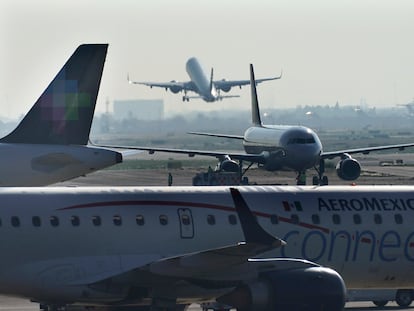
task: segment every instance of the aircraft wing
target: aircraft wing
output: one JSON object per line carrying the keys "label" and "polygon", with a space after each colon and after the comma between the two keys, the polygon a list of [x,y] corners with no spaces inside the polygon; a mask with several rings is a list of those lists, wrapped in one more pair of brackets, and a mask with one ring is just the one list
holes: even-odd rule
{"label": "aircraft wing", "polygon": [[214,133],[198,132],[188,132],[188,134],[195,135],[205,136],[216,137],[225,138],[236,139],[243,140],[244,138],[245,137],[241,135],[237,135],[221,134]]}
{"label": "aircraft wing", "polygon": [[[213,82],[217,90],[218,89],[223,90],[227,90],[232,87],[237,86],[241,87],[246,85],[250,85],[250,80],[226,80],[222,79],[224,80],[217,80]],[[282,73],[280,76],[274,77],[258,79],[255,80],[256,84],[256,85],[262,82],[279,79],[282,77]]]}
{"label": "aircraft wing", "polygon": [[117,145],[106,145],[94,144],[94,146],[105,148],[115,149],[134,150],[142,150],[147,151],[151,154],[157,152],[161,152],[182,154],[186,154],[190,157],[194,157],[195,155],[215,157],[219,159],[229,156],[235,160],[241,160],[249,162],[260,163],[260,164],[265,163],[266,159],[269,155],[269,153],[265,152],[258,154],[252,154],[232,152],[225,152],[202,150],[181,149],[167,148],[162,148],[154,147],[156,148],[148,147],[135,146]]}
{"label": "aircraft wing", "polygon": [[384,146],[368,147],[343,150],[334,151],[328,152],[324,152],[321,154],[321,158],[324,159],[332,159],[336,157],[340,157],[345,154],[355,154],[357,153],[368,154],[371,152],[386,150],[395,149],[403,150],[406,148],[410,147],[414,147],[414,143],[407,143],[407,144],[385,145]]}
{"label": "aircraft wing", "polygon": [[151,88],[154,87],[158,87],[172,90],[176,93],[180,92],[181,91],[196,91],[196,87],[192,81],[182,82],[175,81],[165,82],[156,82],[136,81],[131,81],[128,75],[127,79],[130,84],[136,84],[148,86]]}

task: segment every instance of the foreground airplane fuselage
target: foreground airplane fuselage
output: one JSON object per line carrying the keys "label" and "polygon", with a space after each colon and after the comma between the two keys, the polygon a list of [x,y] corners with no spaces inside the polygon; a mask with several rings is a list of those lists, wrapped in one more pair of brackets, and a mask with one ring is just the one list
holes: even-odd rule
{"label": "foreground airplane fuselage", "polygon": [[[242,217],[235,210],[235,190],[255,215],[260,226],[270,233],[284,240],[287,244],[258,257],[301,258],[331,267],[342,275],[348,288],[376,287],[389,288],[414,287],[414,230],[412,226],[414,219],[414,186],[347,186],[343,187],[240,187],[232,190],[222,187],[156,187],[138,188],[134,187],[74,188],[18,188],[0,189],[1,248],[0,267],[0,293],[25,297],[42,302],[101,304],[133,300],[135,304],[145,304],[158,293],[166,290],[172,298],[183,303],[198,302],[220,296],[242,282],[255,284],[257,276],[252,267],[262,264],[259,273],[264,273],[268,269],[280,270],[284,264],[277,261],[251,262],[225,265],[219,256],[229,254],[236,258],[244,254],[238,251],[237,256],[227,247],[245,241]],[[217,250],[204,256],[205,250]]]}

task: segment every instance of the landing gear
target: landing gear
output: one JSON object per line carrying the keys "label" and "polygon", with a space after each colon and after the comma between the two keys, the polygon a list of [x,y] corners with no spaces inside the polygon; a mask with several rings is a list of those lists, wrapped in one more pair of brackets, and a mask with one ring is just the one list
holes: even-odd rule
{"label": "landing gear", "polygon": [[319,163],[319,167],[317,168],[315,167],[316,172],[317,170],[318,176],[313,176],[313,185],[319,185],[323,186],[324,185],[328,185],[328,177],[324,175],[325,169],[325,162],[322,158]]}
{"label": "landing gear", "polygon": [[396,296],[396,300],[397,304],[401,307],[407,307],[412,303],[413,299],[413,294],[412,290],[405,290],[401,289],[397,291]]}
{"label": "landing gear", "polygon": [[297,185],[306,185],[306,171],[302,171],[298,173],[297,180]]}
{"label": "landing gear", "polygon": [[185,101],[189,102],[189,97],[187,96],[187,92],[188,91],[184,90],[184,96],[182,97],[182,101],[185,102]]}
{"label": "landing gear", "polygon": [[376,301],[373,301],[374,305],[376,305],[378,307],[383,307],[389,302],[386,300],[380,300]]}

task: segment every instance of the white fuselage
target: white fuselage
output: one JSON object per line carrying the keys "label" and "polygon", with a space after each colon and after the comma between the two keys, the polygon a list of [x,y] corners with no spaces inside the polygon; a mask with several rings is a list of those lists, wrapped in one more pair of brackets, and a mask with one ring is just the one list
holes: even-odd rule
{"label": "white fuselage", "polygon": [[[133,271],[163,258],[183,255],[236,244],[245,241],[228,187],[102,187],[83,188],[0,188],[0,250],[0,293],[38,299],[62,301],[115,301],[121,297],[101,296],[85,285]],[[335,269],[342,275],[348,288],[376,287],[389,288],[414,287],[414,228],[414,187],[408,186],[266,187],[237,187],[264,230],[286,241],[288,245],[259,257],[278,257],[303,258]],[[222,270],[216,274],[212,261],[212,273],[203,277],[207,281],[226,280],[226,272]],[[134,285],[147,286],[151,280],[134,277]]]}
{"label": "white fuselage", "polygon": [[103,168],[113,165],[122,161],[122,155],[117,152],[105,149],[86,146],[66,145],[19,144],[14,144],[0,143],[0,186],[41,186],[63,181],[90,173]]}
{"label": "white fuselage", "polygon": [[186,70],[191,80],[195,85],[197,89],[199,95],[207,102],[214,102],[217,98],[217,92],[214,84],[210,87],[210,81],[204,72],[200,64],[197,59],[193,57],[188,60],[186,64]]}
{"label": "white fuselage", "polygon": [[[281,125],[277,126],[250,127],[245,131],[243,143],[245,151],[251,154],[258,154],[267,151],[270,155],[265,167],[269,170],[277,170],[286,167],[298,171],[302,171],[314,167],[319,162],[322,151],[322,145],[316,133],[307,127],[299,126],[285,126]],[[283,150],[283,155],[279,153]]]}

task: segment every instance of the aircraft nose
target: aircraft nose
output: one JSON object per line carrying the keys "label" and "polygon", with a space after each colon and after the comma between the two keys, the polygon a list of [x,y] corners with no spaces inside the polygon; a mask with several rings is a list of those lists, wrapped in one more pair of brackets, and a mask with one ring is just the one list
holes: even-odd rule
{"label": "aircraft nose", "polygon": [[314,146],[310,145],[305,146],[305,145],[300,146],[299,144],[294,146],[290,146],[286,151],[286,158],[290,165],[288,165],[298,171],[308,169],[313,167],[318,163],[321,152],[319,149]]}

